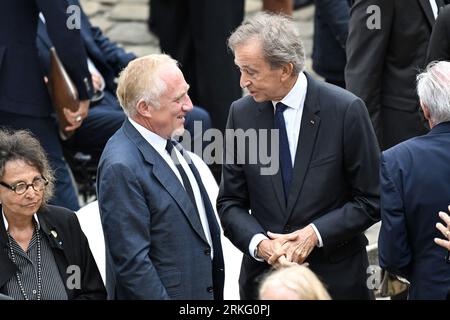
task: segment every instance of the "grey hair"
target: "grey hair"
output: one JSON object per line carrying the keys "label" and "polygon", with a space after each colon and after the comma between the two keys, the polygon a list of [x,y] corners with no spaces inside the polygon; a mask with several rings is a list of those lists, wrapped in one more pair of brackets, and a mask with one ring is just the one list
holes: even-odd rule
{"label": "grey hair", "polygon": [[293,20],[287,16],[261,12],[245,22],[234,31],[228,40],[228,47],[234,52],[236,47],[244,44],[248,41],[254,39],[261,41],[263,53],[265,58],[272,68],[277,68],[289,63],[293,63],[293,71],[296,75],[303,71],[305,64],[305,54],[304,49],[299,32]]}
{"label": "grey hair", "polygon": [[136,106],[141,99],[156,108],[160,108],[160,97],[167,89],[166,83],[160,78],[159,71],[163,65],[172,64],[178,66],[178,62],[169,56],[164,54],[151,54],[131,61],[125,69],[120,74],[116,94],[123,109],[127,116],[132,117],[136,115]]}
{"label": "grey hair", "polygon": [[43,201],[41,206],[45,206],[50,198],[53,196],[55,178],[50,166],[44,150],[39,142],[30,132],[23,130],[16,131],[0,130],[0,179],[2,179],[5,173],[6,164],[11,161],[21,160],[38,170],[43,177],[48,181],[48,185],[44,189]]}
{"label": "grey hair", "polygon": [[450,121],[450,62],[444,61],[436,61],[430,63],[427,67],[425,71],[417,76],[417,91],[421,102],[428,108],[432,124],[436,125],[442,122]]}

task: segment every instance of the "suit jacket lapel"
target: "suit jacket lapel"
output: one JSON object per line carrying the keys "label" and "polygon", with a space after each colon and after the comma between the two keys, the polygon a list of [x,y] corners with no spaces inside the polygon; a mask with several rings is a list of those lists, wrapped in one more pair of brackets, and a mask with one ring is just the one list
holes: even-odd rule
{"label": "suit jacket lapel", "polygon": [[[256,118],[257,123],[256,124],[256,128],[261,129],[267,129],[270,133],[274,128],[274,109],[272,104],[270,101],[259,105],[259,112],[260,112]],[[286,205],[283,190],[283,185],[282,181],[281,170],[278,170],[276,174],[271,176],[273,189],[280,206],[283,213],[286,209]],[[268,139],[268,146],[270,149],[270,139]],[[272,156],[279,156],[272,154],[273,150],[270,150]]]}
{"label": "suit jacket lapel", "polygon": [[289,218],[302,188],[304,180],[310,161],[314,149],[316,138],[320,124],[320,117],[316,114],[319,112],[318,97],[318,89],[316,81],[312,79],[309,75],[305,73],[308,83],[307,91],[302,118],[298,144],[295,157],[293,178],[287,205],[287,219]]}
{"label": "suit jacket lapel", "polygon": [[[435,19],[431,5],[429,0],[418,0],[419,3],[426,17],[430,27],[432,28],[435,22]],[[439,9],[439,4],[437,0],[436,2]]]}
{"label": "suit jacket lapel", "polygon": [[208,243],[202,227],[200,219],[185,190],[173,171],[165,161],[158,153],[140,134],[127,119],[125,121],[123,126],[125,134],[134,142],[146,161],[152,166],[152,172],[161,184],[167,191],[178,205],[181,210],[191,225],[191,226],[204,241]]}

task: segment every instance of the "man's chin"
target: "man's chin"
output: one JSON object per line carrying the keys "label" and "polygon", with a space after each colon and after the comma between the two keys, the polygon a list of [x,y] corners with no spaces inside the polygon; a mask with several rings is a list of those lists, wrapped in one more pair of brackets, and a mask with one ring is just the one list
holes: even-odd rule
{"label": "man's chin", "polygon": [[254,101],[259,103],[262,102],[267,101],[260,96],[256,95],[252,95],[252,97],[254,100]]}
{"label": "man's chin", "polygon": [[179,137],[183,135],[185,131],[185,128],[183,127],[179,127],[181,128],[178,128],[173,131],[171,136],[174,137]]}

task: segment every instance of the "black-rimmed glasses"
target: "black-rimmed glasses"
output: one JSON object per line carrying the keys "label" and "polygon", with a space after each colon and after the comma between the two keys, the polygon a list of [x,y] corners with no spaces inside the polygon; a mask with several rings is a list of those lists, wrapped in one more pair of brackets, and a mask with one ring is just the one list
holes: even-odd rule
{"label": "black-rimmed glasses", "polygon": [[48,183],[48,179],[47,181],[44,177],[39,177],[34,179],[32,183],[28,184],[27,183],[22,181],[17,183],[14,185],[10,185],[2,181],[0,181],[0,185],[1,185],[15,192],[16,194],[21,195],[25,193],[28,189],[30,187],[32,187],[35,191],[39,192],[43,190]]}

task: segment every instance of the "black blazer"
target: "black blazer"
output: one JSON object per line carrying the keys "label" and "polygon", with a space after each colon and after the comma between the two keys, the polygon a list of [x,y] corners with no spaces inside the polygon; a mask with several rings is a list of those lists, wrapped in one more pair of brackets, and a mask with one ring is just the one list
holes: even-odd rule
{"label": "black blazer", "polygon": [[438,17],[434,26],[429,45],[428,50],[427,61],[429,62],[439,60],[443,60],[450,61],[450,5],[448,5],[442,9]]}
{"label": "black blazer", "polygon": [[[49,241],[62,280],[65,284],[69,275],[66,268],[71,265],[76,265],[80,267],[82,279],[81,280],[81,289],[70,289],[65,286],[69,301],[70,299],[106,299],[106,291],[100,274],[92,254],[89,248],[88,242],[81,228],[75,213],[67,209],[60,207],[48,205],[46,208],[41,208],[37,213],[42,233]],[[7,234],[2,220],[0,223],[0,293],[7,294],[6,283],[15,274],[17,267],[9,258],[7,254]],[[52,235],[52,231],[55,231],[57,236]]]}
{"label": "black blazer", "polygon": [[38,117],[45,117],[50,115],[53,110],[44,80],[44,76],[39,63],[36,41],[37,27],[39,18],[38,13],[42,12],[49,27],[49,33],[61,60],[78,90],[80,99],[88,99],[92,93],[91,77],[87,68],[86,56],[78,28],[69,30],[66,24],[71,14],[66,13],[69,3],[65,0],[1,0],[0,5],[0,110],[13,113]]}
{"label": "black blazer", "polygon": [[[379,150],[366,108],[361,100],[343,89],[315,80],[307,75],[308,85],[295,161],[294,174],[287,205],[284,200],[282,180],[280,170],[274,175],[261,175],[262,164],[235,164],[225,162],[217,205],[225,235],[245,254],[240,278],[241,298],[256,298],[257,277],[270,268],[267,264],[259,262],[249,256],[248,245],[255,234],[268,232],[289,233],[314,223],[323,239],[323,247],[314,249],[307,260],[312,270],[318,274],[325,283],[334,299],[354,299],[369,298],[366,282],[367,255],[365,249],[367,242],[363,232],[379,219],[379,203],[378,176]],[[274,109],[271,102],[258,103],[248,96],[233,103],[230,110],[227,129],[273,129]],[[225,145],[225,158],[231,149]],[[249,155],[249,145],[243,149]]]}
{"label": "black blazer", "polygon": [[[347,61],[345,76],[347,89],[362,99],[366,104],[377,136],[381,139],[381,108],[387,107],[410,112],[419,112],[419,104],[416,92],[416,74],[425,67],[428,44],[432,29],[435,20],[429,0],[355,0],[351,10],[349,29],[349,35],[347,41]],[[366,23],[370,16],[366,11],[371,4],[380,7],[381,29],[368,30]],[[436,0],[438,7],[443,5],[442,0]]]}

